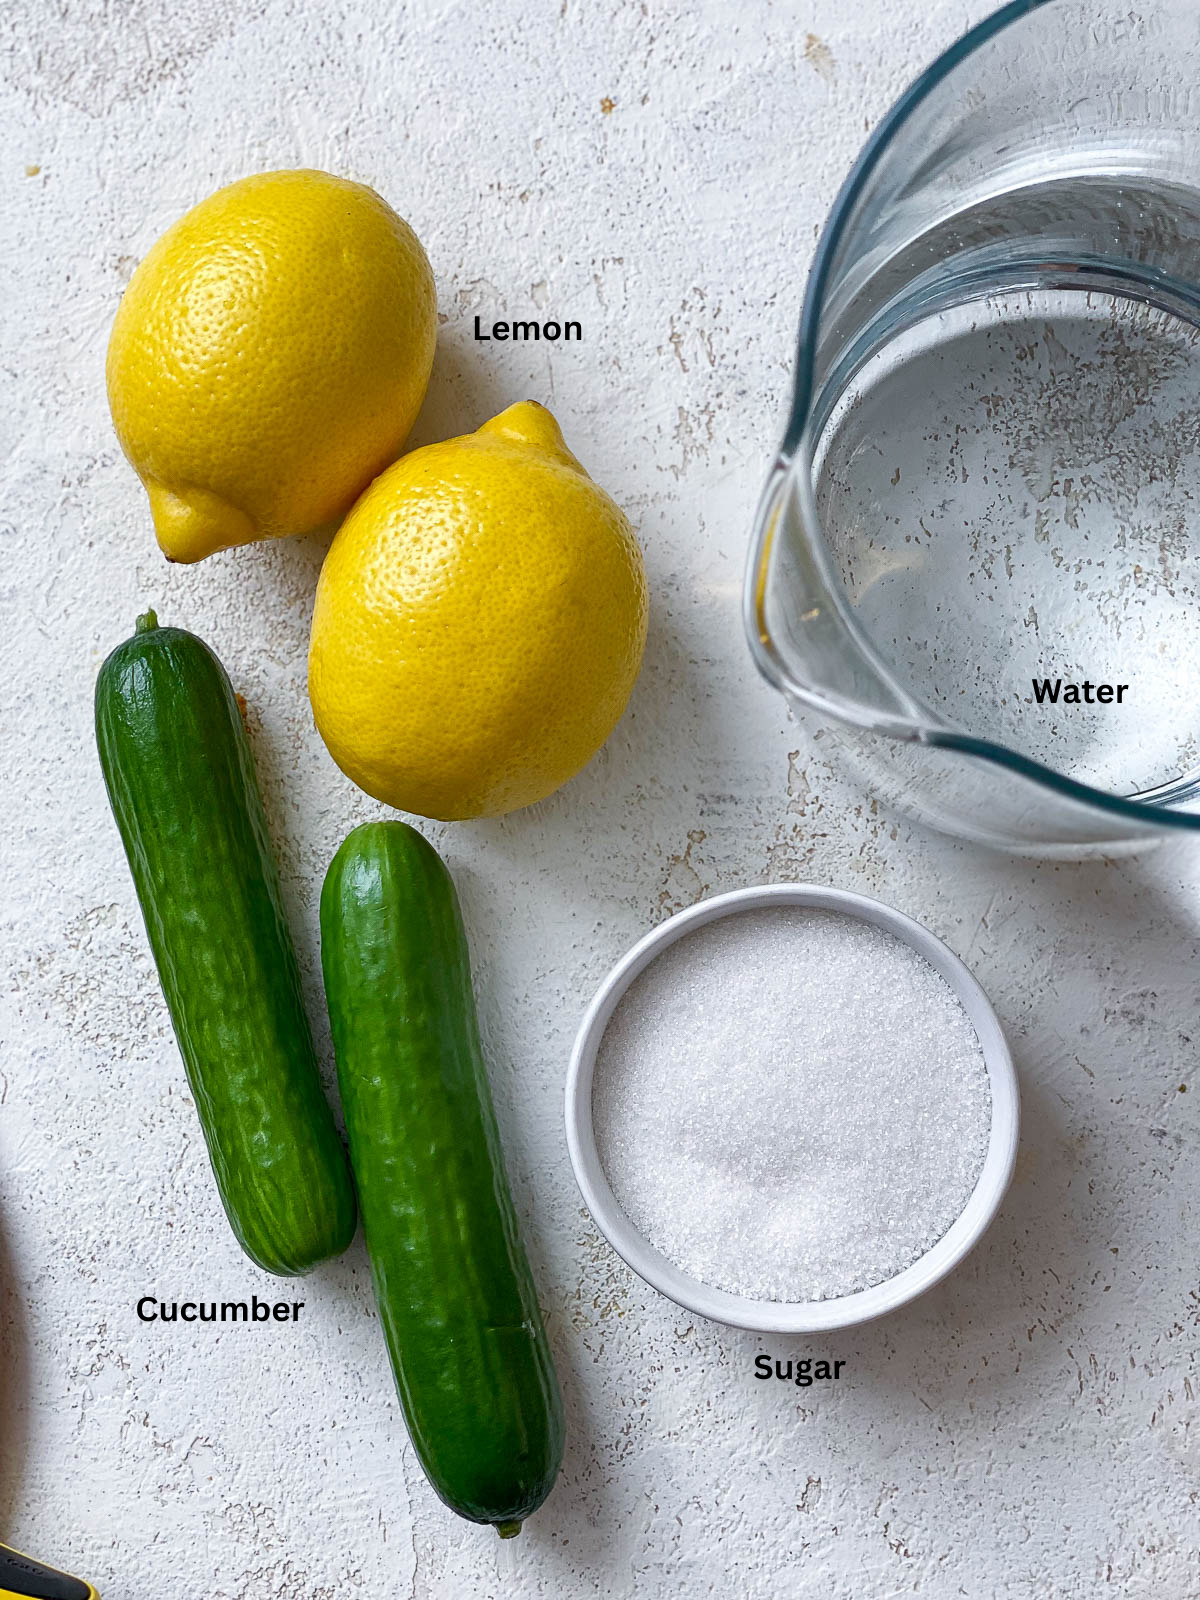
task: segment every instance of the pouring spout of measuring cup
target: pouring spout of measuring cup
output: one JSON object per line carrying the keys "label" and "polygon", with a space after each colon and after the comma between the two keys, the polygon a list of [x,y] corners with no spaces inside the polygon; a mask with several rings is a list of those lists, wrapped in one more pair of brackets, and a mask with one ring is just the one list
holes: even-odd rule
{"label": "pouring spout of measuring cup", "polygon": [[822,537],[804,454],[789,459],[781,454],[773,467],[760,502],[744,595],[745,626],[755,662],[767,680],[792,700],[828,716],[901,739],[917,739],[931,718],[892,678],[853,616]]}

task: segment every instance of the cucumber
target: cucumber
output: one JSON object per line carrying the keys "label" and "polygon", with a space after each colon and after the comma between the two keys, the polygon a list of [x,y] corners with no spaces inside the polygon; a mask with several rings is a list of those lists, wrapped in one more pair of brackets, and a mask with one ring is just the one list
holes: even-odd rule
{"label": "cucumber", "polygon": [[453,883],[437,853],[415,830],[397,821],[364,824],[344,840],[325,878],[320,911],[323,969],[349,1147],[383,1329],[406,1422],[421,1465],[441,1499],[459,1515],[511,1537],[549,1494],[562,1459],[564,1427],[561,1397],[508,1185],[479,1037],[464,929]]}
{"label": "cucumber", "polygon": [[96,737],[109,799],[126,851],[151,946],[226,1214],[244,1251],[268,1272],[292,1276],[345,1249],[355,1233],[356,1207],[348,1166],[319,1075],[245,728],[233,690],[219,661],[198,637],[177,628],[160,628],[152,611],[139,618],[135,635],[112,651],[99,672],[95,700]]}

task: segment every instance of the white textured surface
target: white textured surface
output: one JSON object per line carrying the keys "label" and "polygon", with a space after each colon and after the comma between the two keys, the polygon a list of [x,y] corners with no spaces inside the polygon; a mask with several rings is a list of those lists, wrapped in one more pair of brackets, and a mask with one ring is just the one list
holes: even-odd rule
{"label": "white textured surface", "polygon": [[[1165,854],[1123,865],[1034,866],[935,841],[875,812],[750,672],[736,602],[751,512],[782,414],[802,283],[817,225],[863,133],[912,73],[984,6],[940,0],[629,4],[629,0],[333,5],[10,0],[3,19],[3,462],[5,1007],[0,1085],[0,1535],[86,1569],[109,1600],[317,1600],[392,1593],[420,1600],[737,1595],[740,1600],[1130,1596],[1188,1600],[1200,1590],[1195,1534],[1200,1457],[1194,1404],[1199,1176],[1195,1057],[1200,858]],[[106,419],[101,372],[107,327],[130,267],[167,222],[216,185],[255,168],[315,164],[373,183],[418,227],[435,264],[445,325],[420,440],[462,429],[527,393],[554,406],[573,448],[640,524],[656,599],[646,668],[631,711],[600,761],[551,803],[502,822],[432,830],[462,885],[500,1114],[567,1395],[571,1441],[561,1485],[514,1545],[452,1520],[419,1477],[394,1403],[360,1245],[307,1282],[299,1329],[157,1328],[135,1321],[138,1295],[236,1297],[269,1286],[242,1258],[221,1219],[91,747],[90,700],[96,665],[147,602],[213,641],[246,696],[315,1017],[315,891],[337,840],[374,808],[340,778],[311,730],[304,694],[305,629],[321,549],[311,541],[248,549],[187,571],[166,569]],[[1014,1189],[984,1244],[950,1280],[908,1310],[850,1335],[766,1342],[769,1353],[845,1359],[842,1382],[803,1390],[752,1376],[759,1339],[690,1320],[629,1277],[580,1212],[561,1137],[560,1094],[571,1036],[593,984],[649,923],[706,892],[770,878],[815,879],[877,894],[930,923],[976,970],[1009,1028],[1024,1083],[1025,1133]],[[568,347],[474,346],[469,319],[531,313],[581,319],[586,342]]]}

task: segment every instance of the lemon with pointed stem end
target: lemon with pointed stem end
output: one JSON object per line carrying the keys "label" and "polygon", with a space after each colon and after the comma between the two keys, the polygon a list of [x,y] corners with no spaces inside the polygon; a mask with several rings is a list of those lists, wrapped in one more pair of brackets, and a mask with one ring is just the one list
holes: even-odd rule
{"label": "lemon with pointed stem end", "polygon": [[413,230],[372,189],[321,171],[270,172],[232,183],[198,205],[160,237],[133,274],[115,318],[107,358],[108,396],[119,442],[146,487],[159,544],[171,560],[191,563],[230,546],[315,530],[344,514],[367,484],[397,456],[421,405],[431,369],[436,337],[436,295],[428,260]]}
{"label": "lemon with pointed stem end", "polygon": [[424,447],[404,457],[373,483],[338,530],[321,572],[312,625],[308,684],[317,727],[339,767],[368,794],[398,809],[441,820],[500,815],[546,798],[582,768],[608,737],[626,706],[641,664],[647,625],[647,589],[640,549],[626,517],[572,455],[548,409],[522,401],[466,436]]}

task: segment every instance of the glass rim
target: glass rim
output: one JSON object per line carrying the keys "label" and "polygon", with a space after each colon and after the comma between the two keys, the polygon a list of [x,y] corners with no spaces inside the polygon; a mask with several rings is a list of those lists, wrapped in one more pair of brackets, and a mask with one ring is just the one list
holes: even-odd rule
{"label": "glass rim", "polygon": [[926,67],[899,96],[869,135],[836,196],[820,236],[810,269],[801,315],[791,409],[779,454],[790,459],[794,454],[803,433],[811,404],[818,323],[833,262],[853,207],[887,146],[912,113],[960,63],[1010,25],[1056,0],[1007,0],[1006,4],[963,34]]}

